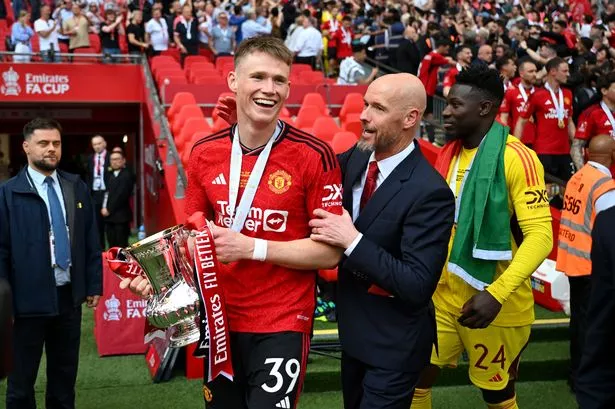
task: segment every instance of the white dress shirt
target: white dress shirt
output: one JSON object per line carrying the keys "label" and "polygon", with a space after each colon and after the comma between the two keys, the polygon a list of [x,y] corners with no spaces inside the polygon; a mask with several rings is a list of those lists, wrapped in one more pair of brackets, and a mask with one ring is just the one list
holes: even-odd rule
{"label": "white dress shirt", "polygon": [[[51,214],[47,191],[48,187],[47,183],[45,183],[46,176],[40,173],[34,169],[28,166],[27,170],[30,181],[37,192],[44,202],[48,210],[49,224],[51,230],[52,223]],[[67,218],[65,205],[63,195],[56,170],[50,175],[54,182],[53,187],[59,199],[61,206],[64,219],[66,223]],[[57,287],[63,285],[70,283],[70,275],[69,270],[64,270],[57,266],[55,266],[54,273]],[[51,256],[51,261],[52,265],[55,265],[55,256],[54,252],[50,250]]]}
{"label": "white dress shirt", "polygon": [[[595,205],[595,213],[596,215],[600,212],[608,209],[615,206],[615,190],[611,190],[604,193],[596,200]],[[612,177],[612,175],[609,169],[603,165],[593,161],[587,161],[590,165],[602,172],[607,176]]]}
{"label": "white dress shirt", "polygon": [[150,36],[152,47],[155,51],[163,51],[168,49],[169,37],[168,31],[167,24],[164,18],[160,18],[159,20],[153,19],[149,20],[145,26],[145,30]]}
{"label": "white dress shirt", "polygon": [[[398,153],[383,160],[377,161],[379,171],[377,176],[376,191],[386,179],[395,169],[400,163],[410,155],[415,148],[415,143],[413,140],[405,149]],[[367,165],[361,177],[360,181],[355,184],[352,189],[353,201],[352,217],[354,222],[358,218],[360,210],[360,203],[367,175],[367,170],[371,161],[376,161],[374,152],[370,157]],[[352,243],[344,252],[345,256],[349,256],[360,241],[363,236],[360,232]]]}
{"label": "white dress shirt", "polygon": [[290,51],[296,52],[298,57],[314,57],[319,54],[323,47],[322,35],[317,29],[312,26],[306,28],[299,33],[296,41]]}

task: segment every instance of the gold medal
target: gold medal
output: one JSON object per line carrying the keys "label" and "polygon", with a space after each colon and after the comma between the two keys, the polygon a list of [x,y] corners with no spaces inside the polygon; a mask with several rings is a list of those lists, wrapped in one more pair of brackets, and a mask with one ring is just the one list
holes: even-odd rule
{"label": "gold medal", "polygon": [[563,119],[558,119],[558,127],[561,129],[565,128],[565,123]]}

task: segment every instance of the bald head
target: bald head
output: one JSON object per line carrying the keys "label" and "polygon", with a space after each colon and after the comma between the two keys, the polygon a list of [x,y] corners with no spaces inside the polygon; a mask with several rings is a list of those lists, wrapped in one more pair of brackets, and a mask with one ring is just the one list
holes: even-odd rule
{"label": "bald head", "polygon": [[91,143],[95,153],[100,153],[104,151],[106,147],[106,143],[105,139],[101,136],[100,135],[96,135],[91,139]]}
{"label": "bald head", "polygon": [[487,63],[491,63],[493,59],[493,50],[491,46],[487,45],[483,45],[479,48],[478,53],[478,58],[483,61]]}
{"label": "bald head", "polygon": [[588,159],[595,162],[599,163],[609,168],[613,162],[615,153],[615,140],[609,135],[598,135],[593,137],[590,141],[588,149]]}
{"label": "bald head", "polygon": [[421,119],[426,107],[426,94],[423,84],[416,76],[406,73],[383,75],[370,84],[364,97],[365,107],[360,115],[364,131],[358,145],[360,149],[375,151],[376,159],[380,160],[400,152],[410,144],[417,132]]}

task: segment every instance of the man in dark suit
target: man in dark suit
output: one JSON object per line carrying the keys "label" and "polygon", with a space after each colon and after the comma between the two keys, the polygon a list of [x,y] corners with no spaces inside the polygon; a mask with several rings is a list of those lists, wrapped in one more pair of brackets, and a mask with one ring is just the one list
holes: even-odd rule
{"label": "man in dark suit", "polygon": [[130,233],[130,223],[132,219],[132,211],[130,205],[130,200],[135,182],[134,177],[130,169],[126,168],[126,163],[125,158],[122,152],[114,151],[110,156],[110,162],[112,170],[110,177],[108,179],[108,187],[101,212],[102,215],[105,219],[107,238],[110,247],[128,247],[128,240]]}
{"label": "man in dark suit", "polygon": [[454,215],[454,197],[444,180],[426,160],[414,138],[426,105],[425,89],[418,78],[409,74],[393,74],[380,77],[370,85],[364,97],[366,105],[361,115],[364,131],[358,144],[339,157],[344,177],[343,195],[344,214],[340,216],[320,210],[314,211],[317,218],[311,221],[312,239],[344,248],[346,257],[340,262],[338,308],[339,331],[342,348],[342,385],[345,409],[408,409],[420,373],[429,363],[432,346],[436,340],[436,327],[434,310],[431,300],[445,262]]}
{"label": "man in dark suit", "polygon": [[89,190],[90,190],[94,205],[100,244],[101,247],[105,247],[105,222],[101,212],[102,206],[107,188],[107,186],[110,170],[110,155],[106,148],[106,141],[102,136],[96,135],[91,139],[91,143],[94,153],[88,157],[87,167],[86,182]]}
{"label": "man in dark suit", "polygon": [[576,397],[581,409],[610,409],[615,407],[615,352],[612,347],[615,343],[615,239],[612,230],[615,225],[615,208],[610,208],[598,214],[596,218],[592,233],[592,244],[591,257],[592,261],[591,292],[587,314],[587,325],[586,340],[576,385]]}
{"label": "man in dark suit", "polygon": [[396,58],[398,70],[415,75],[417,75],[419,66],[421,61],[421,53],[417,43],[419,36],[416,29],[412,26],[407,26],[404,32],[404,37],[401,41],[397,50]]}
{"label": "man in dark suit", "polygon": [[78,176],[56,170],[61,158],[61,127],[55,120],[38,118],[25,125],[23,146],[29,165],[0,187],[0,279],[8,280],[13,294],[14,331],[13,340],[13,372],[9,375],[6,399],[6,409],[36,408],[34,387],[44,346],[46,352],[47,368],[46,408],[74,408],[81,326],[81,304],[85,301],[90,308],[95,307],[102,292],[102,262],[93,208],[87,187]]}

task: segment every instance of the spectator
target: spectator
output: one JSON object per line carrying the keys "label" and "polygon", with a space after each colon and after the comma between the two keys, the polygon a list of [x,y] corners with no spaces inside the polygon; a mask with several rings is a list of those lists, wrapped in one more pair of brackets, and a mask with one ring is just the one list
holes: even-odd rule
{"label": "spectator", "polygon": [[86,12],[86,16],[91,24],[90,29],[91,33],[99,35],[101,25],[104,21],[104,18],[101,16],[100,11],[98,4],[94,2],[90,2],[88,6],[88,11]]}
{"label": "spectator", "polygon": [[128,240],[130,233],[130,223],[132,220],[132,213],[130,202],[135,182],[134,176],[131,170],[126,167],[126,161],[123,153],[114,151],[110,155],[110,163],[112,170],[109,176],[108,183],[108,189],[106,193],[101,213],[105,220],[107,239],[110,247],[128,247]]}
{"label": "spectator", "polygon": [[182,14],[174,30],[174,35],[175,43],[180,50],[181,54],[181,58],[182,66],[184,60],[187,55],[198,55],[199,45],[200,42],[199,37],[199,32],[198,23],[194,18],[192,14],[192,8],[187,4],[182,7]]}
{"label": "spectator", "polygon": [[215,56],[224,56],[233,55],[235,48],[235,36],[232,29],[229,25],[229,18],[227,12],[223,12],[217,15],[218,24],[211,30],[211,40],[209,45],[212,52]]}
{"label": "spectator", "polygon": [[149,47],[149,43],[145,41],[145,32],[142,23],[142,12],[139,10],[135,10],[132,14],[131,24],[128,25],[126,29],[126,33],[129,53],[132,54],[139,55],[145,52]]}
{"label": "spectator", "polygon": [[306,16],[303,21],[303,29],[299,35],[291,50],[295,56],[295,62],[297,63],[310,65],[314,69],[316,69],[323,47],[322,36],[320,32],[313,26],[311,18]]}
{"label": "spectator", "polygon": [[154,6],[152,10],[152,19],[146,23],[145,29],[147,41],[152,47],[153,55],[158,55],[163,51],[167,50],[169,45],[169,37],[166,19],[162,18],[162,7]]}
{"label": "spectator", "polygon": [[407,26],[404,32],[404,37],[400,43],[396,51],[396,58],[397,68],[399,71],[417,75],[418,70],[421,60],[420,50],[417,43],[419,36],[417,30],[412,26]]}
{"label": "spectator", "polygon": [[64,0],[60,3],[62,7],[57,7],[52,14],[52,18],[56,21],[59,28],[60,28],[58,38],[59,43],[64,43],[68,48],[70,43],[70,36],[64,32],[63,25],[64,27],[64,22],[71,20],[74,16],[72,9],[72,0]]}
{"label": "spectator", "polygon": [[359,42],[354,42],[352,48],[353,52],[353,56],[345,58],[340,65],[340,74],[337,83],[339,85],[365,85],[371,83],[376,77],[378,73],[378,68],[374,67],[369,72],[369,68],[364,63],[367,54],[365,45]]}
{"label": "spectator", "polygon": [[486,66],[490,66],[493,60],[493,50],[491,46],[486,44],[479,47],[477,58],[473,63],[474,64],[482,64]]}
{"label": "spectator", "polygon": [[242,40],[242,32],[241,27],[246,18],[243,14],[242,7],[237,5],[233,10],[233,15],[230,16],[229,22],[230,26],[234,28],[235,34],[235,44],[239,44]]}
{"label": "spectator", "polygon": [[502,79],[504,87],[504,92],[512,86],[512,80],[516,74],[517,68],[514,59],[509,56],[504,56],[496,61],[496,69],[499,73]]}
{"label": "spectator", "polygon": [[448,56],[452,43],[448,38],[438,38],[436,42],[436,51],[433,51],[426,55],[421,63],[418,77],[423,83],[425,87],[427,95],[427,107],[425,113],[425,118],[430,118],[433,111],[433,98],[436,92],[438,80],[438,72],[440,67],[447,64],[454,64],[454,60]]}
{"label": "spectator", "polygon": [[64,34],[68,35],[70,38],[69,47],[69,51],[72,52],[76,49],[90,46],[90,42],[88,33],[90,22],[82,13],[81,7],[75,3],[72,8],[73,17],[63,22],[62,29]]}
{"label": "spectator", "polygon": [[16,53],[21,53],[27,55],[15,55],[12,60],[17,63],[25,63],[30,62],[31,58],[30,54],[32,51],[31,39],[34,35],[34,31],[29,27],[28,22],[30,18],[30,14],[25,10],[21,10],[19,13],[19,19],[11,26],[11,41],[15,48],[14,49]]}
{"label": "spectator", "polygon": [[125,34],[122,24],[123,19],[122,15],[116,15],[115,10],[107,10],[105,13],[106,22],[101,26],[100,40],[101,40],[102,53],[106,56],[103,58],[107,61],[113,61],[116,59],[109,56],[121,54],[119,43],[119,37]]}
{"label": "spectator", "polygon": [[[323,12],[323,20],[324,22],[321,27],[323,37],[327,39],[327,54],[329,74],[333,74],[337,67],[337,32],[340,28],[340,23],[338,19],[339,13],[339,8],[333,7],[336,2],[329,2],[326,7],[331,10]],[[328,19],[325,20],[325,13],[329,14]]]}
{"label": "spectator", "polygon": [[243,40],[264,34],[270,34],[272,29],[271,21],[265,20],[264,25],[259,24],[256,20],[257,15],[255,11],[251,10],[246,13],[247,20],[243,23],[241,27]]}
{"label": "spectator", "polygon": [[354,53],[352,45],[355,37],[352,27],[352,18],[347,15],[342,18],[342,27],[336,31],[337,58],[340,62],[346,58],[351,57]]}
{"label": "spectator", "polygon": [[168,29],[168,33],[169,43],[175,43],[175,30],[176,24],[180,21],[182,14],[182,7],[179,1],[175,0],[170,4],[169,9],[169,14],[165,16],[166,24]]}
{"label": "spectator", "polygon": [[450,90],[455,83],[457,75],[464,69],[467,69],[471,64],[473,56],[471,47],[467,45],[462,45],[456,49],[456,64],[452,67],[449,70],[446,74],[443,81],[443,96],[447,97]]}
{"label": "spectator", "polygon": [[303,20],[306,18],[302,15],[298,15],[295,20],[295,23],[290,26],[288,30],[288,35],[285,41],[286,48],[292,49],[297,41],[300,34],[304,29],[303,26]]}
{"label": "spectator", "polygon": [[196,10],[196,17],[198,21],[199,36],[200,46],[206,49],[209,48],[209,44],[210,40],[211,32],[215,24],[213,16],[213,12],[214,10],[212,5],[208,3],[207,5],[203,0],[196,1],[197,12]]}
{"label": "spectator", "polygon": [[270,10],[270,15],[269,19],[272,27],[271,35],[278,38],[282,38],[282,31],[283,15],[278,7],[275,7]]}
{"label": "spectator", "polygon": [[23,146],[29,165],[0,187],[0,279],[8,280],[13,293],[14,317],[13,355],[14,367],[7,380],[6,409],[30,408],[35,407],[34,387],[44,346],[47,364],[46,407],[51,408],[74,408],[81,331],[82,303],[87,302],[87,307],[96,308],[102,289],[102,263],[92,205],[86,186],[77,175],[57,170],[62,151],[61,127],[55,120],[37,118],[25,125]]}
{"label": "spectator", "polygon": [[59,52],[58,31],[58,27],[57,22],[50,18],[51,10],[48,5],[42,5],[40,12],[41,17],[34,22],[34,29],[38,35],[39,41],[39,48],[41,52],[43,60],[46,62],[61,61],[58,55],[52,57],[53,53]]}

